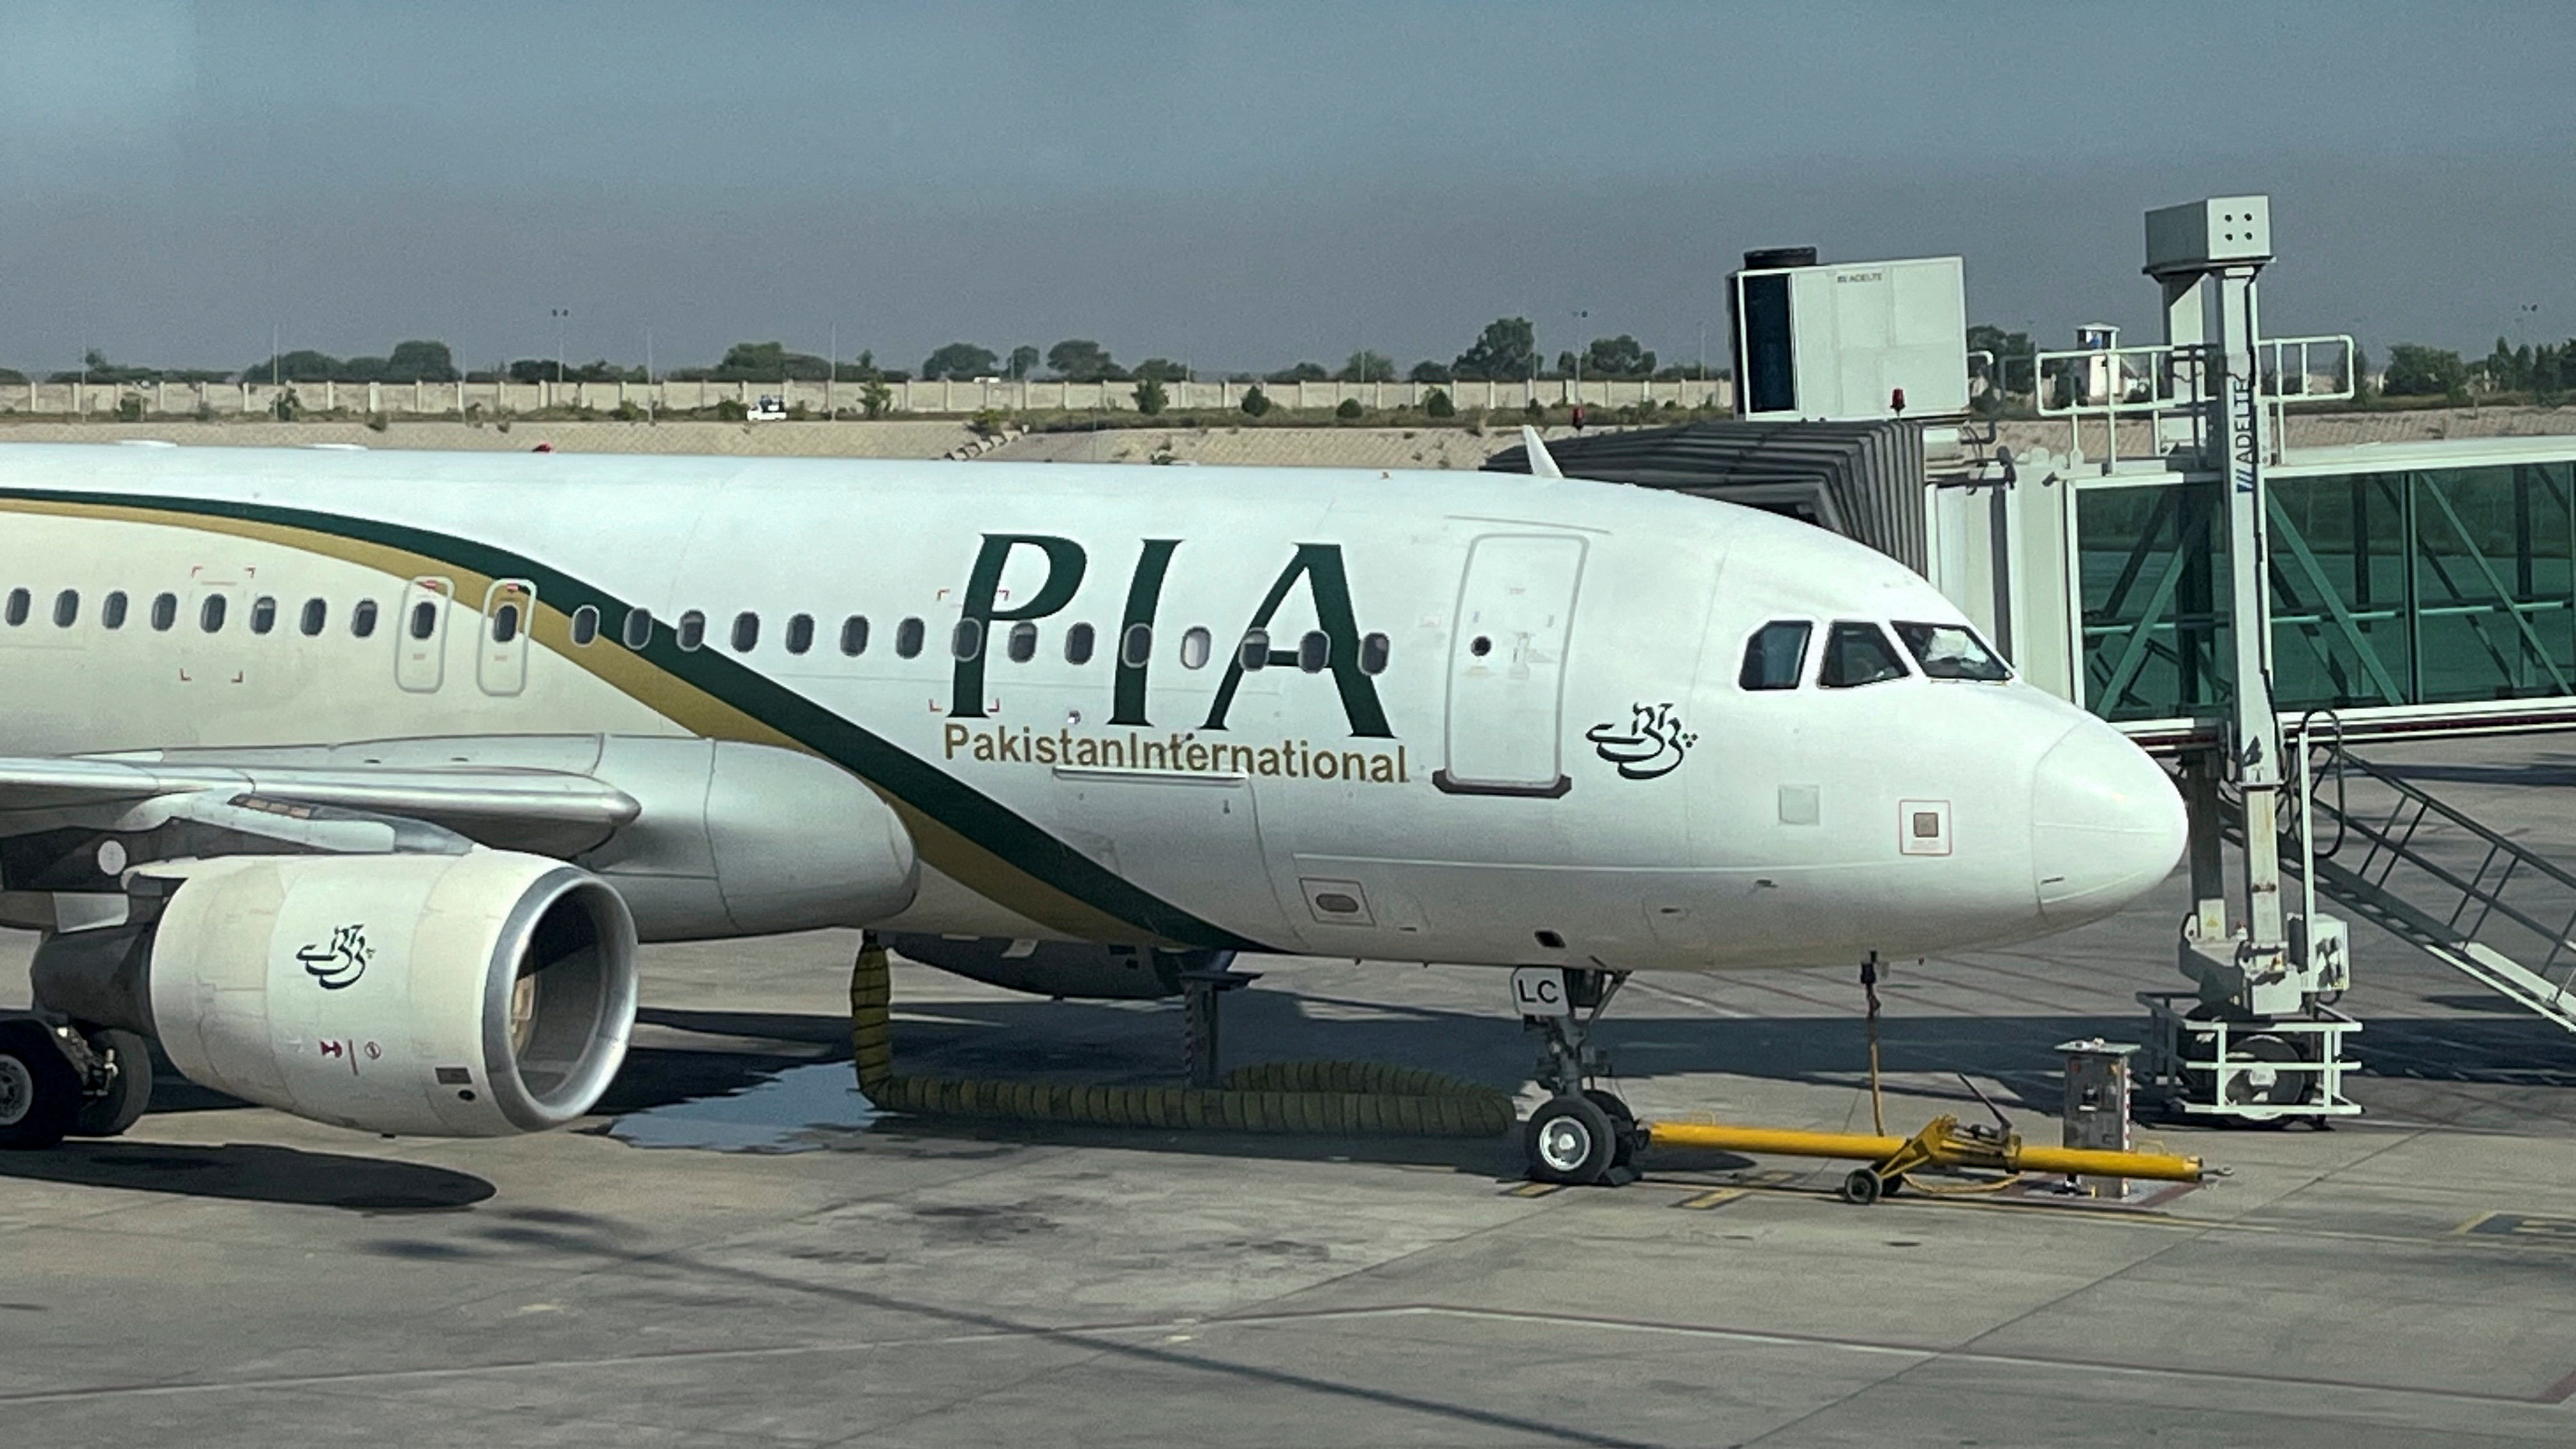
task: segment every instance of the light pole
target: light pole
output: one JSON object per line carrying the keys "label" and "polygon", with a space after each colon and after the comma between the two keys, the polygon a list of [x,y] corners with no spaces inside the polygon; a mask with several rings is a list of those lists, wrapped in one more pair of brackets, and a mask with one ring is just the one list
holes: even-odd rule
{"label": "light pole", "polygon": [[565,340],[566,322],[570,314],[569,308],[551,308],[550,315],[555,320],[557,333],[557,374],[555,380],[559,388],[565,379],[566,363],[566,344]]}
{"label": "light pole", "polygon": [[[1579,336],[1582,327],[1578,324],[1577,335],[1578,346],[1573,352],[1573,395],[1570,406],[1579,409],[1582,404],[1581,384],[1582,378],[1582,366],[1586,345]],[[1589,314],[1588,309],[1578,309],[1572,314],[1579,324],[1588,321]]]}

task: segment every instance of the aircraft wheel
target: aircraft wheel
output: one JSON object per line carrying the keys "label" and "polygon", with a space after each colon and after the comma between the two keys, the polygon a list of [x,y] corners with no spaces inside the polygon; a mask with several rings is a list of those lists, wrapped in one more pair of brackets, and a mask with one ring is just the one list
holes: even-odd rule
{"label": "aircraft wheel", "polygon": [[1885,1185],[1876,1171],[1868,1168],[1854,1169],[1845,1179],[1839,1193],[1846,1201],[1862,1206],[1873,1205],[1879,1200]]}
{"label": "aircraft wheel", "polygon": [[82,1100],[78,1074],[50,1039],[45,1028],[32,1020],[0,1023],[0,1149],[19,1150],[49,1148],[59,1143],[72,1125]]}
{"label": "aircraft wheel", "polygon": [[1600,1108],[1610,1120],[1614,1135],[1613,1167],[1627,1168],[1637,1166],[1643,1157],[1648,1143],[1647,1133],[1640,1128],[1634,1113],[1620,1097],[1607,1091],[1588,1087],[1580,1095]]}
{"label": "aircraft wheel", "polygon": [[1536,1181],[1569,1184],[1599,1183],[1614,1164],[1620,1135],[1608,1112],[1586,1096],[1566,1095],[1550,1099],[1533,1114],[1524,1130],[1529,1176]]}
{"label": "aircraft wheel", "polygon": [[146,1113],[152,1093],[154,1074],[148,1041],[138,1033],[121,1029],[105,1029],[89,1037],[91,1048],[109,1059],[115,1070],[107,1093],[82,1102],[68,1135],[93,1138],[120,1136]]}

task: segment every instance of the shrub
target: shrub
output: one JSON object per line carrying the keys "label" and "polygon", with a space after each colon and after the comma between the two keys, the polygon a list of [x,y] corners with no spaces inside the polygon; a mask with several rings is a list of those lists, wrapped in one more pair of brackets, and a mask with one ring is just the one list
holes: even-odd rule
{"label": "shrub", "polygon": [[723,422],[740,422],[747,421],[748,409],[738,398],[722,398],[715,403],[714,408],[716,419]]}
{"label": "shrub", "polygon": [[1360,419],[1364,411],[1360,402],[1355,398],[1345,398],[1334,410],[1335,417],[1344,421]]}
{"label": "shrub", "polygon": [[1546,404],[1534,397],[1526,403],[1523,411],[1526,416],[1533,420],[1543,419],[1547,412]]}
{"label": "shrub", "polygon": [[295,422],[304,410],[293,388],[288,388],[280,393],[273,402],[271,410],[276,420],[282,422]]}
{"label": "shrub", "polygon": [[380,412],[370,413],[366,421],[367,429],[381,434],[387,432],[389,428],[389,418],[387,414]]}
{"label": "shrub", "polygon": [[863,412],[869,420],[882,419],[890,409],[892,393],[890,387],[881,376],[869,376],[861,389],[860,398]]}
{"label": "shrub", "polygon": [[991,438],[999,436],[1006,430],[1007,416],[999,409],[987,408],[974,413],[967,422],[968,429],[978,437]]}
{"label": "shrub", "polygon": [[1265,415],[1272,409],[1272,402],[1258,385],[1248,389],[1239,405],[1242,412],[1249,416],[1257,418]]}
{"label": "shrub", "polygon": [[1434,388],[1427,396],[1424,405],[1424,411],[1428,417],[1438,419],[1454,418],[1457,410],[1447,390]]}
{"label": "shrub", "polygon": [[1162,382],[1156,378],[1148,377],[1135,384],[1133,393],[1139,412],[1147,416],[1156,416],[1162,413],[1168,401],[1168,394]]}
{"label": "shrub", "polygon": [[119,397],[115,405],[115,414],[119,421],[128,422],[138,422],[142,419],[144,411],[144,400],[139,394],[127,394]]}

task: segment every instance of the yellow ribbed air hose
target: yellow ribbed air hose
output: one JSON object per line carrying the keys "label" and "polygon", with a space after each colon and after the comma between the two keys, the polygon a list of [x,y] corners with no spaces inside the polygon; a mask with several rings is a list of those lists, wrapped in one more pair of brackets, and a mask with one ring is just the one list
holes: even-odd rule
{"label": "yellow ribbed air hose", "polygon": [[1512,1099],[1495,1088],[1434,1072],[1382,1064],[1332,1061],[1275,1063],[1238,1069],[1218,1088],[939,1079],[897,1075],[894,1071],[889,960],[885,948],[870,941],[858,952],[851,983],[852,1042],[859,1087],[880,1110],[927,1115],[1158,1129],[1209,1128],[1249,1132],[1477,1137],[1501,1135],[1517,1123]]}

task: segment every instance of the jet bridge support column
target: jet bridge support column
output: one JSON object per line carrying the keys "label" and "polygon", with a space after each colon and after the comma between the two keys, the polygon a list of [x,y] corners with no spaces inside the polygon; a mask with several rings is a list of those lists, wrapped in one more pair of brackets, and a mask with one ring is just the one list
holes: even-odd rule
{"label": "jet bridge support column", "polygon": [[[2272,258],[2267,197],[2239,195],[2160,209],[2146,215],[2146,273],[2161,285],[2177,386],[2198,397],[2202,467],[2224,487],[2232,689],[2223,754],[2186,765],[2195,907],[2184,928],[2179,964],[2200,990],[2190,1020],[2176,1018],[2160,992],[2143,994],[2155,1014],[2160,1051],[2150,1052],[2150,1068],[2179,1082],[2186,1109],[2251,1116],[2308,1115],[2339,1109],[2320,1072],[2281,1068],[2321,1049],[2325,1062],[2339,1057],[2337,1032],[2271,1032],[2265,1028],[2297,1013],[2319,1014],[2324,982],[2304,951],[2295,951],[2283,902],[2280,822],[2287,768],[2274,697],[2265,466],[2270,457],[2256,276]],[[2233,782],[2240,796],[2244,846],[2242,914],[2229,930],[2220,865],[2221,782]]]}

